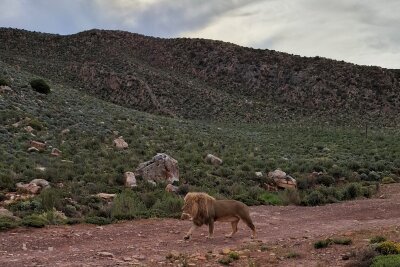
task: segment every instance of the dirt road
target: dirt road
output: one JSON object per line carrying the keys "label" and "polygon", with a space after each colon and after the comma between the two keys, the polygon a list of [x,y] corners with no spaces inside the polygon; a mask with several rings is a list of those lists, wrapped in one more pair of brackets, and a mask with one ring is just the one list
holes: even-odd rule
{"label": "dirt road", "polygon": [[[192,240],[183,242],[184,233],[190,228],[191,222],[171,219],[147,219],[143,220],[129,221],[105,226],[85,225],[63,226],[50,226],[42,229],[22,228],[0,233],[0,266],[105,266],[128,265],[159,266],[178,263],[167,263],[166,256],[172,251],[185,254],[198,256],[199,260],[195,263],[190,263],[189,266],[219,266],[215,259],[205,260],[203,255],[207,253],[214,256],[225,248],[234,249],[251,245],[250,232],[243,223],[239,223],[239,231],[235,237],[231,239],[224,238],[224,234],[229,232],[230,224],[216,223],[215,238],[210,240],[205,238],[207,231],[206,226],[194,233]],[[298,244],[301,248],[301,243],[305,240],[311,241],[321,237],[363,230],[370,231],[400,226],[400,184],[383,187],[377,198],[359,200],[314,207],[286,206],[282,207],[270,206],[259,206],[251,208],[251,213],[258,232],[258,240],[267,246],[273,246],[277,244]]]}

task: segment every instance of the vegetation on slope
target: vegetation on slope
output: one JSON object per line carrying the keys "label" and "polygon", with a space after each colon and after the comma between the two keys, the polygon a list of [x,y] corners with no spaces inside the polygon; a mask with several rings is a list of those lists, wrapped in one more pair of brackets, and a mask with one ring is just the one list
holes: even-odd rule
{"label": "vegetation on slope", "polygon": [[267,122],[294,121],[307,117],[318,121],[322,120],[347,124],[383,121],[387,124],[398,123],[400,78],[400,72],[376,67],[358,66],[353,64],[316,57],[306,58],[273,51],[246,48],[224,42],[196,39],[166,39],[154,38],[126,32],[92,30],[68,36],[36,33],[26,31],[1,28],[0,33],[1,44],[0,55],[3,61],[38,75],[79,88],[95,96],[124,106],[151,113],[183,118],[218,121]]}
{"label": "vegetation on slope", "polygon": [[[15,203],[7,207],[20,217],[26,217],[24,225],[41,225],[41,223],[78,222],[87,217],[87,222],[107,223],[117,219],[122,219],[155,216],[178,216],[183,199],[172,194],[164,192],[165,185],[153,186],[139,179],[139,188],[126,192],[122,184],[122,176],[125,171],[134,171],[139,164],[150,159],[158,152],[165,152],[178,160],[181,178],[179,192],[183,194],[189,190],[205,191],[217,197],[238,199],[248,204],[269,204],[271,197],[278,199],[275,204],[294,203],[308,205],[317,205],[364,196],[369,197],[376,189],[375,183],[386,177],[398,182],[400,171],[400,156],[399,131],[395,128],[370,128],[366,137],[364,128],[335,126],[304,121],[300,123],[253,124],[237,123],[210,123],[151,115],[112,104],[84,94],[68,86],[49,81],[53,91],[46,95],[35,92],[29,86],[29,81],[38,77],[0,62],[1,74],[11,82],[12,91],[0,94],[0,190],[4,192],[14,190],[16,182],[28,182],[35,178],[43,178],[51,182],[53,188],[43,191],[41,195],[32,199]],[[256,170],[265,173],[280,168],[298,179],[299,192],[267,193],[261,186],[267,181],[265,176],[259,177],[255,175]],[[49,148],[36,154],[27,152],[29,140],[45,141]],[[117,200],[112,205],[92,195],[100,192],[119,193]],[[209,153],[216,154],[225,161],[222,166],[213,166],[206,163],[203,158]],[[112,146],[113,139],[122,135],[130,147],[125,150],[117,150]],[[54,210],[62,210],[69,220],[56,220]],[[50,157],[51,146],[62,150],[62,157]],[[314,171],[325,173],[320,179],[313,179],[308,175]],[[24,126],[30,126],[34,129],[31,134],[25,130]]]}

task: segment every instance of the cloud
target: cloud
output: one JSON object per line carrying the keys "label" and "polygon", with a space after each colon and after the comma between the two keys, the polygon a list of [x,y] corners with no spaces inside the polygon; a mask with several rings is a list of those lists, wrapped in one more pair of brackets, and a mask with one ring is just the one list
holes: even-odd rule
{"label": "cloud", "polygon": [[[379,3],[375,1],[351,1],[347,0],[331,1],[309,0],[282,0],[278,1],[257,2],[237,10],[229,11],[203,28],[193,31],[183,32],[181,36],[208,38],[228,41],[242,45],[258,48],[267,48],[305,56],[316,56],[316,55],[368,65],[378,65],[395,68],[400,68],[400,33],[396,25],[400,25],[400,2],[393,0],[383,1]],[[239,14],[249,14],[243,17]]]}
{"label": "cloud", "polygon": [[0,0],[3,6],[7,6],[8,11],[0,16],[0,25],[54,33],[68,34],[93,28],[125,30],[158,37],[196,37],[226,41],[249,47],[272,49],[304,56],[320,56],[369,65],[378,65],[393,68],[400,68],[400,32],[397,27],[400,23],[400,0],[335,0],[226,0],[222,1],[184,0],[62,0],[57,1],[45,0]]}

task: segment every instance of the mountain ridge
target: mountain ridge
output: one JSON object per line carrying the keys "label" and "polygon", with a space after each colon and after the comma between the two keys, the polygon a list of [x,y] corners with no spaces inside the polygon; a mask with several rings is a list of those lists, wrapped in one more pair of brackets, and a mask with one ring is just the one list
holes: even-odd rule
{"label": "mountain ridge", "polygon": [[211,40],[182,38],[165,39],[121,31],[98,30],[94,29],[70,35],[46,34],[13,29],[0,28],[0,35],[3,45],[0,49],[1,60],[38,75],[63,83],[70,84],[105,100],[150,113],[192,119],[261,122],[297,119],[303,117],[311,117],[333,119],[340,117],[355,117],[365,120],[385,118],[392,121],[400,110],[400,71],[372,66],[364,66],[318,57],[309,58],[280,52],[242,47],[234,44]]}

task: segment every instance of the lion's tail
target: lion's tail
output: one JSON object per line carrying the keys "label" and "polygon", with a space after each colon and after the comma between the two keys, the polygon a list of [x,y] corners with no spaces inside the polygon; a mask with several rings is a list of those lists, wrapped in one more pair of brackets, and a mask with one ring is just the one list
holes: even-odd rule
{"label": "lion's tail", "polygon": [[249,228],[254,232],[255,232],[255,227],[250,216],[249,210],[247,206],[242,210],[241,211],[238,215]]}

